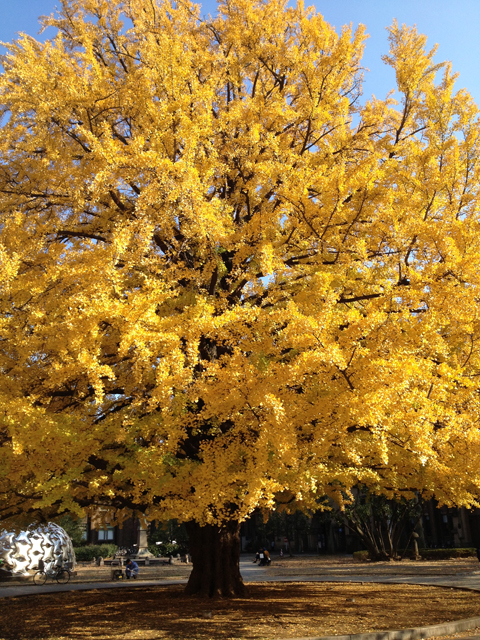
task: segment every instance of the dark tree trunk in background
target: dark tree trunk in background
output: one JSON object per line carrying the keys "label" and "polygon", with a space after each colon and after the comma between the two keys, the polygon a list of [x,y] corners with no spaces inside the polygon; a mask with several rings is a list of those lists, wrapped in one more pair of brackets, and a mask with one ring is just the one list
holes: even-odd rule
{"label": "dark tree trunk in background", "polygon": [[192,521],[186,524],[190,542],[190,551],[193,564],[193,568],[184,593],[191,595],[198,595],[204,597],[212,597],[219,596],[228,597],[243,596],[246,592],[239,568],[240,550],[240,524],[234,521],[226,523],[223,527],[211,525],[201,526],[197,523]]}

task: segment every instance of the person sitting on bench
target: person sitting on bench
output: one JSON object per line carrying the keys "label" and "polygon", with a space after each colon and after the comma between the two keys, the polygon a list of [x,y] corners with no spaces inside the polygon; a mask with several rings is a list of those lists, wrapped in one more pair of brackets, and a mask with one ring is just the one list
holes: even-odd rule
{"label": "person sitting on bench", "polygon": [[132,559],[128,559],[125,571],[127,579],[130,579],[130,577],[133,577],[133,579],[136,579],[138,575],[139,569],[138,564],[134,561]]}

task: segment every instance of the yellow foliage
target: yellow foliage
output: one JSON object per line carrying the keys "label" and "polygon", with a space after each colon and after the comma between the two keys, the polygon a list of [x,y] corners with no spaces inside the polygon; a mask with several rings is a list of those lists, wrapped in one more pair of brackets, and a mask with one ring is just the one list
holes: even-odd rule
{"label": "yellow foliage", "polygon": [[27,35],[8,45],[1,76],[0,199],[0,447],[0,516],[38,508],[53,511],[110,505],[119,521],[135,509],[150,519],[175,518],[214,523],[246,518],[255,508],[271,509],[277,496],[291,495],[307,509],[327,494],[338,497],[359,482],[391,496],[417,491],[447,504],[477,505],[480,482],[480,332],[479,123],[477,107],[465,91],[455,93],[450,65],[434,65],[424,37],[408,27],[390,29],[391,50],[384,60],[396,70],[398,91],[387,98],[361,102],[363,27],[338,33],[311,8],[287,6],[286,0],[220,0],[218,17],[203,20],[196,4],[166,0],[63,0],[60,13],[43,21],[59,33],[43,45]]}

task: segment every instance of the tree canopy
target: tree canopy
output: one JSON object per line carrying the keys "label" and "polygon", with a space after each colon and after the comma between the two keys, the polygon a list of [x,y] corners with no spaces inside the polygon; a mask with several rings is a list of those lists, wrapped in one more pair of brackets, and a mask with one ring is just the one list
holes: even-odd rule
{"label": "tree canopy", "polygon": [[58,35],[42,44],[26,34],[7,46],[0,82],[1,124],[0,149],[0,517],[38,509],[46,513],[110,506],[119,521],[136,510],[152,520],[172,518],[217,526],[244,519],[256,508],[272,509],[277,502],[316,507],[321,496],[341,497],[356,483],[391,497],[418,492],[448,504],[477,505],[480,482],[479,396],[480,354],[478,306],[480,269],[478,108],[465,90],[454,92],[455,77],[448,64],[435,64],[424,37],[406,26],[390,28],[390,53],[383,58],[396,72],[397,90],[385,99],[362,99],[364,27],[337,32],[312,8],[289,7],[286,0],[220,0],[216,17],[202,19],[199,7],[186,0],[62,0],[60,13],[43,19]]}

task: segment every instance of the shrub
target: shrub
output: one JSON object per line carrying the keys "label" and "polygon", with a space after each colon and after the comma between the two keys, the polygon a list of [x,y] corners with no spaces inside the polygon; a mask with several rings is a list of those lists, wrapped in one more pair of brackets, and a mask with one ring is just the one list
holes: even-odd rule
{"label": "shrub", "polygon": [[353,559],[356,561],[360,562],[364,562],[368,560],[369,558],[369,552],[365,550],[360,550],[362,551],[357,551],[353,553]]}
{"label": "shrub", "polygon": [[75,553],[77,561],[91,561],[95,558],[102,556],[101,557],[105,558],[114,556],[118,548],[115,544],[102,544],[100,545],[91,545],[80,547],[75,547]]}
{"label": "shrub", "polygon": [[175,556],[178,554],[182,555],[185,553],[185,549],[183,545],[178,544],[166,543],[158,544],[148,544],[148,550],[155,556]]}

